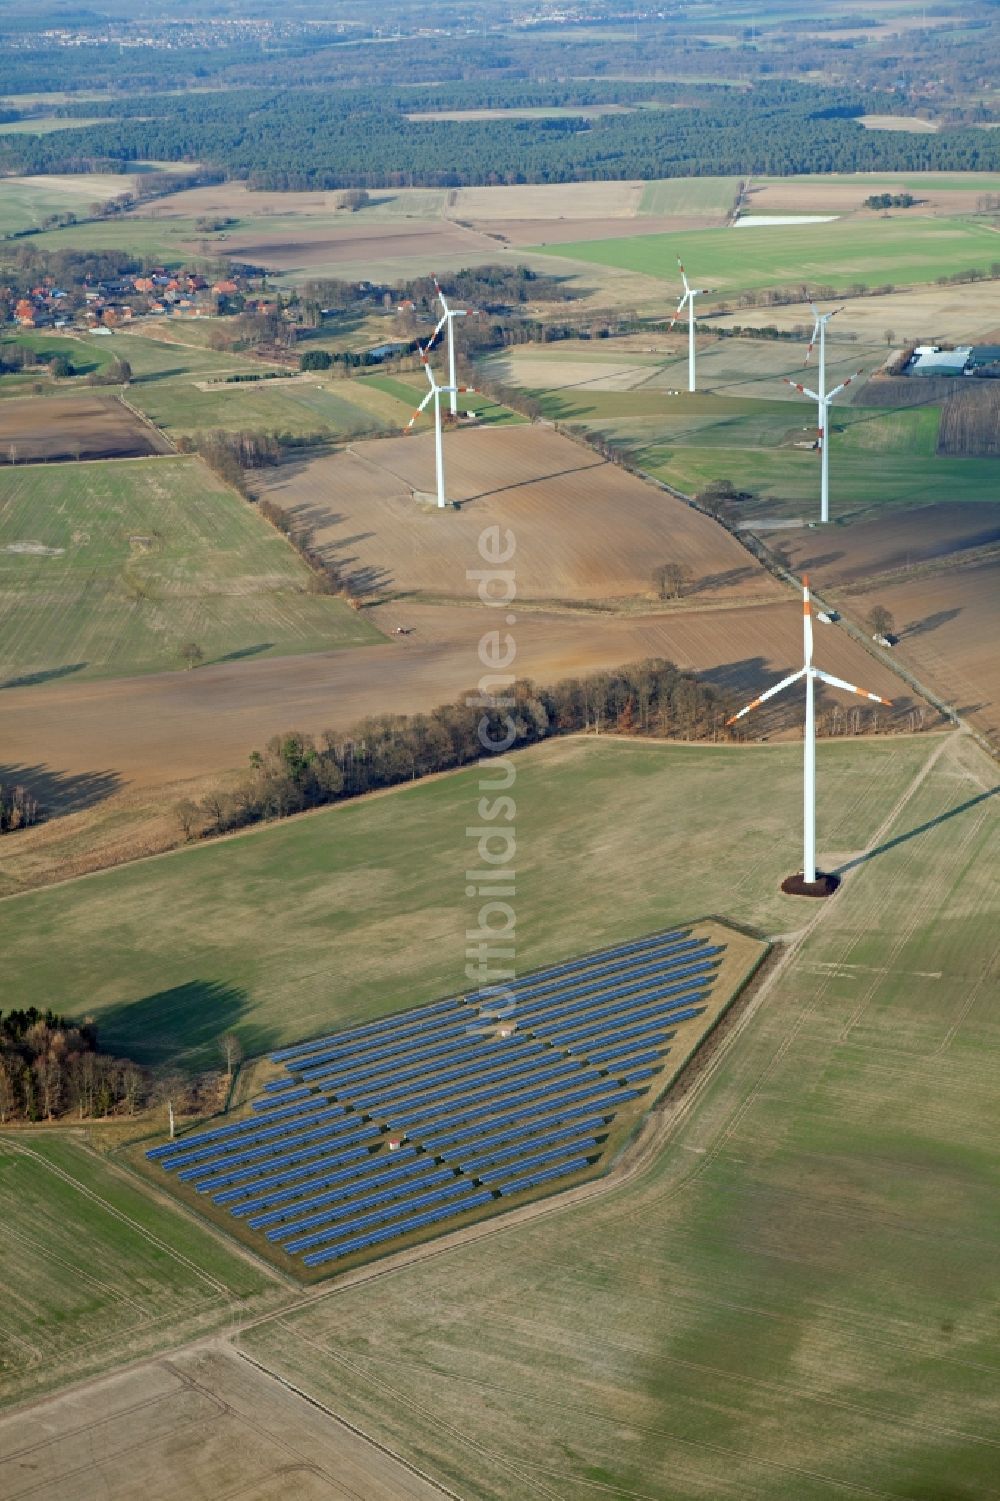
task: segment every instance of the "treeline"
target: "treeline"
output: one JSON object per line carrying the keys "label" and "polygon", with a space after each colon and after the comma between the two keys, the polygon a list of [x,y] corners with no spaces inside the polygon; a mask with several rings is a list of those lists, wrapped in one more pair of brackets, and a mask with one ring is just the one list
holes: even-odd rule
{"label": "treeline", "polygon": [[116,105],[121,117],[108,123],[37,135],[0,135],[0,170],[23,173],[117,170],[135,161],[196,159],[254,187],[283,190],[560,182],[711,175],[823,173],[887,170],[1000,170],[999,133],[969,128],[926,133],[865,130],[855,118],[875,106],[871,94],[768,81],[749,91],[707,86],[698,90],[698,103],[590,118],[409,121],[403,108],[372,91],[238,90],[217,94],[153,96]]}
{"label": "treeline", "polygon": [[728,705],[721,692],[665,660],[651,659],[611,671],[565,679],[545,689],[524,678],[511,684],[509,691],[494,700],[474,692],[424,714],[371,716],[346,731],[325,731],[318,739],[293,730],[273,738],[263,750],[251,753],[249,773],[234,790],[213,793],[198,805],[188,799],[177,805],[176,816],[186,838],[202,837],[289,815],[476,762],[484,756],[484,742],[509,751],[571,732],[611,732],[700,740],[724,737]]}
{"label": "treeline", "polygon": [[253,499],[244,471],[270,467],[277,464],[286,452],[328,442],[325,434],[302,435],[285,432],[209,430],[178,435],[175,445],[180,453],[196,453],[219,477],[247,499]]}
{"label": "treeline", "polygon": [[91,1022],[75,1023],[49,1010],[32,1007],[0,1013],[0,1126],[19,1120],[29,1121],[52,1120],[68,1114],[83,1118],[105,1117],[115,1112],[133,1114],[147,1099],[150,1079],[137,1064],[98,1052],[96,1029]]}

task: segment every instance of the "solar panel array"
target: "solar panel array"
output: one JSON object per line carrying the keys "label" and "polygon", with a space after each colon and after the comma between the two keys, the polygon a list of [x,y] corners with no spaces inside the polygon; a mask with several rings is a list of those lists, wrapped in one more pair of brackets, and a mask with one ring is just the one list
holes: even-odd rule
{"label": "solar panel array", "polygon": [[158,1145],[146,1154],[163,1168],[309,1268],[323,1267],[531,1190],[570,1179],[599,1159],[617,1110],[642,1095],[663,1066],[678,1027],[704,1013],[723,949],[685,930],[665,932],[550,967],[505,986],[501,1008],[477,994],[453,997],[278,1051],[271,1058],[285,1073],[267,1084],[249,1119]]}

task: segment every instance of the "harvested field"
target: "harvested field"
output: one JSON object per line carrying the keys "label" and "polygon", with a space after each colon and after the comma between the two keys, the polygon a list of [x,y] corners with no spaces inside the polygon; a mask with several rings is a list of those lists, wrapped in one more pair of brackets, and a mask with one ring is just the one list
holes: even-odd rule
{"label": "harvested field", "polygon": [[[310,227],[307,220],[299,223],[284,218],[230,231],[225,242],[226,254],[240,256],[279,272],[306,271],[316,266],[331,267],[375,260],[420,258],[422,264],[438,258],[454,257],[468,251],[482,253],[486,242],[477,233],[443,219],[379,225],[357,221],[352,214],[350,223]],[[191,251],[198,249],[193,241]]]}
{"label": "harvested field", "polygon": [[56,396],[43,402],[32,398],[16,398],[0,403],[0,463],[13,464],[42,461],[105,458],[138,457],[171,452],[170,445],[152,427],[135,416],[116,396],[107,395]]}
{"label": "harvested field", "polygon": [[957,456],[1000,457],[1000,380],[962,381],[958,389],[952,391],[942,405],[938,442],[938,453]]}
{"label": "harvested field", "polygon": [[67,1396],[53,1398],[0,1422],[0,1486],[7,1501],[63,1501],[70,1493],[76,1501],[103,1501],[135,1495],[139,1475],[144,1501],[172,1501],[210,1496],[248,1501],[281,1501],[293,1485],[296,1501],[340,1501],[347,1497],[364,1497],[366,1501],[440,1501],[440,1489],[238,1356],[220,1339],[93,1382]]}
{"label": "harvested field", "polygon": [[[282,1291],[267,1269],[251,1263],[164,1200],[150,1194],[68,1132],[35,1134],[19,1131],[0,1138],[0,1183],[4,1206],[0,1229],[6,1293],[0,1308],[0,1406],[225,1326],[235,1307],[266,1309]],[[11,1425],[0,1425],[0,1493],[9,1501],[39,1481],[33,1444],[14,1442]]]}
{"label": "harvested field", "polygon": [[1000,502],[983,501],[976,503],[942,502],[825,530],[818,534],[800,530],[767,532],[767,544],[781,554],[790,570],[796,573],[808,571],[818,588],[854,584],[878,574],[896,572],[943,559],[961,560],[963,553],[1000,544]]}
{"label": "harvested field", "polygon": [[598,221],[613,218],[631,219],[638,215],[647,184],[637,181],[608,181],[600,182],[538,184],[489,187],[464,187],[449,195],[448,214],[453,218],[481,223],[491,221],[501,227],[505,221],[574,219]]}
{"label": "harvested field", "polygon": [[[872,297],[851,298],[829,329],[828,354],[844,344],[845,335],[855,334],[862,342],[882,343],[883,358],[890,348],[923,342],[996,342],[1000,336],[1000,282],[986,281],[950,287],[929,286]],[[712,314],[712,324],[722,327],[741,326],[773,326],[783,331],[811,325],[811,310],[805,302],[780,306],[744,308],[725,314]],[[893,333],[892,341],[886,341],[886,330]]]}
{"label": "harvested field", "polygon": [[470,587],[465,570],[476,565],[477,538],[484,527],[494,525],[515,530],[518,597],[537,600],[586,601],[653,597],[652,570],[659,562],[677,561],[691,569],[690,598],[700,604],[735,599],[776,598],[781,589],[729,534],[708,518],[549,429],[537,426],[503,430],[469,429],[445,435],[448,498],[461,502],[461,510],[442,515],[414,502],[413,492],[427,494],[435,489],[433,435],[379,440],[353,446],[349,452],[284,466],[260,479],[261,493],[315,529],[315,541],[365,582],[390,589],[469,598]]}
{"label": "harvested field", "polygon": [[[343,729],[369,714],[426,710],[461,693],[479,676],[478,645],[485,629],[495,628],[495,612],[475,607],[398,604],[375,612],[386,630],[397,620],[413,628],[413,636],[364,648],[308,656],[237,661],[181,672],[94,683],[51,682],[43,694],[30,687],[3,691],[4,755],[13,768],[43,770],[54,782],[52,805],[60,807],[60,783],[71,793],[76,779],[114,772],[135,788],[150,789],[243,765],[250,750],[289,727],[317,733],[328,727]],[[628,618],[529,611],[518,619],[516,671],[543,683],[656,655],[698,672],[742,700],[793,670],[801,662],[801,604],[789,595],[785,601],[742,609],[708,609]],[[906,705],[910,697],[902,683],[841,631],[830,627],[817,637],[825,668]],[[757,721],[762,733],[798,722],[798,708],[779,704]],[[18,836],[17,847],[26,849],[45,827]]]}
{"label": "harvested field", "polygon": [[903,664],[1000,747],[1000,655],[996,649],[1000,636],[1000,564],[950,569],[898,583],[881,584],[869,592],[851,592],[843,607],[860,619],[875,605],[883,605],[893,613],[900,641],[893,651]]}
{"label": "harvested field", "polygon": [[185,643],[195,643],[206,661],[360,645],[379,636],[344,600],[310,590],[311,574],[289,544],[197,458],[179,456],[148,461],[100,462],[58,466],[22,465],[0,469],[0,686],[39,686],[67,677],[91,678],[183,667]]}
{"label": "harvested field", "polygon": [[884,212],[864,209],[864,199],[871,195],[911,193],[918,201],[912,208],[889,211],[897,222],[919,214],[950,214],[974,212],[981,194],[1000,191],[1000,177],[994,174],[970,172],[936,173],[871,173],[808,175],[755,181],[748,196],[752,212],[769,213],[850,213],[855,211],[866,217]]}

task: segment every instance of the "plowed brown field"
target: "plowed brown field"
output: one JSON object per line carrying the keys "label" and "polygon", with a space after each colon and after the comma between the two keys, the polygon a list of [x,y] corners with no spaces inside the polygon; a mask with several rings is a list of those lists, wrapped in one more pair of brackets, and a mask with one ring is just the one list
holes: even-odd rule
{"label": "plowed brown field", "polygon": [[1000,747],[1000,656],[996,647],[1000,637],[1000,568],[994,566],[955,568],[874,589],[869,593],[852,593],[849,601],[852,613],[861,617],[876,603],[892,611],[900,640],[894,653],[923,681]]}
{"label": "plowed brown field", "polygon": [[652,571],[660,563],[679,562],[691,570],[690,602],[779,599],[783,590],[728,532],[706,516],[548,428],[518,427],[456,431],[444,437],[448,497],[461,502],[461,509],[442,512],[414,502],[413,492],[430,493],[435,487],[433,434],[365,442],[348,452],[282,467],[260,483],[269,498],[315,528],[316,541],[349,570],[392,589],[468,598],[473,590],[465,571],[481,566],[476,543],[484,526],[510,528],[516,536],[515,567],[518,597],[532,600],[599,601],[653,596]]}
{"label": "plowed brown field", "polygon": [[140,457],[172,451],[151,425],[140,420],[114,395],[75,395],[48,399],[14,398],[0,403],[0,462],[7,463],[58,459]]}
{"label": "plowed brown field", "polygon": [[872,576],[946,558],[955,558],[974,549],[1000,544],[1000,503],[941,503],[908,511],[904,520],[899,514],[816,532],[801,529],[768,533],[768,545],[780,550],[792,572],[809,572],[818,587],[832,587],[855,583]]}

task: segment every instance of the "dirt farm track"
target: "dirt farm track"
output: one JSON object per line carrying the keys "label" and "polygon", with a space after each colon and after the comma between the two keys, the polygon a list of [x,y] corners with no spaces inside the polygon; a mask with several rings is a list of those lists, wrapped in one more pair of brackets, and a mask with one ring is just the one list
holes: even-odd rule
{"label": "dirt farm track", "polygon": [[68,460],[125,457],[140,457],[171,452],[170,446],[151,425],[133,414],[116,395],[75,395],[38,398],[13,398],[0,403],[0,463],[64,459]]}

